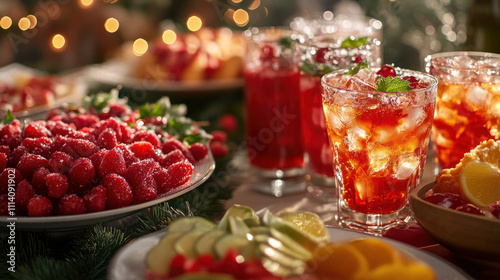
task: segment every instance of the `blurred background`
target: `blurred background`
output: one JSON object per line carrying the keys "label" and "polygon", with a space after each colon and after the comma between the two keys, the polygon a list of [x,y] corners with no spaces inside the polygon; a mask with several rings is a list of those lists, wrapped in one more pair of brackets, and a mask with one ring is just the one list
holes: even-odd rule
{"label": "blurred background", "polygon": [[[325,0],[103,0],[0,0],[0,66],[15,62],[53,73],[61,72],[91,64],[100,63],[122,51],[134,52],[132,43],[139,39],[149,41],[159,36],[166,26],[175,26],[176,30],[184,32],[195,30],[198,26],[189,27],[189,20],[197,19],[202,27],[227,27],[233,30],[244,30],[251,26],[287,25],[296,17],[313,17],[330,10],[336,13],[361,14],[378,19],[383,23],[384,62],[409,68],[422,70],[422,59],[425,55],[436,52],[466,49],[488,50],[498,53],[498,36],[487,37],[489,30],[500,30],[500,8],[498,0],[426,0],[420,1],[386,0],[331,1]],[[487,40],[496,40],[491,45]],[[125,43],[130,49],[124,48]]]}

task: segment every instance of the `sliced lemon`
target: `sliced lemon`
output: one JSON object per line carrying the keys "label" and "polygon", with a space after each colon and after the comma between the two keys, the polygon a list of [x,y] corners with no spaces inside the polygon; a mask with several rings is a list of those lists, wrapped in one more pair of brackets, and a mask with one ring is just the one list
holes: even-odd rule
{"label": "sliced lemon", "polygon": [[463,169],[460,176],[460,189],[464,197],[470,202],[479,207],[487,207],[492,202],[500,200],[500,169],[497,167],[489,163],[481,161],[471,161],[466,164]]}
{"label": "sliced lemon", "polygon": [[276,216],[297,226],[301,230],[315,237],[321,241],[329,241],[329,234],[327,229],[324,223],[318,215],[312,212],[306,211],[295,211],[293,212],[279,212],[274,216]]}

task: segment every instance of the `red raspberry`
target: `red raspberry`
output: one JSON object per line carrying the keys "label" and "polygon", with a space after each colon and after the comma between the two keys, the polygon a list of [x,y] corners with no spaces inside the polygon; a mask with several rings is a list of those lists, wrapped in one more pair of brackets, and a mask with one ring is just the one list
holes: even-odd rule
{"label": "red raspberry", "polygon": [[48,137],[52,136],[52,133],[46,127],[46,122],[44,121],[34,121],[36,122],[31,122],[25,129],[23,133],[23,137],[26,138],[31,138]]}
{"label": "red raspberry", "polygon": [[156,134],[151,131],[142,130],[138,130],[135,134],[132,140],[132,142],[144,141],[148,142],[152,144],[154,148],[160,148],[161,144],[161,142],[159,138]]}
{"label": "red raspberry", "polygon": [[71,181],[79,185],[85,186],[91,183],[94,179],[96,174],[92,161],[88,158],[83,158],[83,157],[76,160],[71,167],[68,173],[68,176]]}
{"label": "red raspberry", "polygon": [[49,158],[51,153],[51,148],[53,144],[53,140],[51,138],[45,137],[42,137],[38,138],[26,138],[23,140],[21,145],[25,147],[29,153],[36,154],[40,155],[46,158]]}
{"label": "red raspberry", "polygon": [[128,168],[126,172],[126,176],[125,177],[129,183],[133,188],[140,185],[142,181],[143,181],[148,177],[152,175],[154,171],[160,168],[159,164],[152,159],[144,159],[144,160],[131,164]]}
{"label": "red raspberry", "polygon": [[143,159],[150,154],[154,153],[154,147],[151,143],[144,141],[133,142],[129,147],[129,148],[134,154],[137,158],[142,159]]}
{"label": "red raspberry", "polygon": [[121,149],[114,148],[105,154],[100,165],[99,170],[101,176],[103,177],[109,174],[114,173],[120,175],[124,175],[127,169],[126,162],[123,156],[123,153]]}
{"label": "red raspberry", "polygon": [[157,185],[153,177],[151,176],[146,176],[138,186],[132,188],[133,194],[133,204],[138,204],[143,202],[150,201],[157,198]]}
{"label": "red raspberry", "polygon": [[225,143],[227,140],[227,134],[225,132],[221,131],[212,131],[211,133],[212,137],[210,141],[213,142],[220,142]]}
{"label": "red raspberry", "polygon": [[108,174],[103,179],[103,185],[107,192],[107,209],[113,209],[127,206],[131,204],[133,199],[132,189],[126,180],[122,176],[115,174]]}
{"label": "red raspberry", "polygon": [[162,150],[164,154],[167,154],[176,149],[177,149],[181,150],[185,157],[193,164],[196,162],[192,154],[186,146],[178,140],[174,138],[169,138],[162,146]]}
{"label": "red raspberry", "polygon": [[228,148],[226,144],[219,142],[215,141],[217,142],[211,142],[210,144],[210,148],[215,159],[216,158],[220,158],[226,156],[228,153]]}
{"label": "red raspberry", "polygon": [[69,187],[69,183],[67,178],[65,175],[58,173],[51,173],[46,176],[46,183],[48,190],[48,196],[54,198],[59,198],[63,196],[67,191]]}
{"label": "red raspberry", "polygon": [[28,210],[28,216],[35,217],[45,216],[49,216],[53,215],[53,206],[50,200],[47,198],[43,196],[39,195],[36,195],[30,199],[27,206]]}
{"label": "red raspberry", "polygon": [[138,162],[139,160],[129,148],[127,145],[121,144],[119,145],[114,148],[119,149],[123,152],[123,156],[125,160],[127,166],[135,162]]}
{"label": "red raspberry", "polygon": [[57,135],[53,141],[51,148],[51,152],[54,153],[58,151],[61,151],[62,147],[67,143],[69,138],[68,138],[64,136]]}
{"label": "red raspberry", "polygon": [[106,190],[102,185],[98,185],[100,186],[95,187],[85,194],[83,197],[88,212],[97,212],[102,211],[106,209],[106,205],[107,199]]}
{"label": "red raspberry", "polygon": [[93,115],[79,114],[78,115],[74,117],[72,121],[76,128],[77,129],[79,130],[85,127],[92,127],[96,125],[100,121],[98,117]]}
{"label": "red raspberry", "polygon": [[11,152],[9,157],[8,164],[10,166],[17,166],[21,157],[26,154],[28,153],[26,147],[22,146],[18,146]]}
{"label": "red raspberry", "polygon": [[49,161],[45,158],[39,155],[31,154],[24,154],[20,159],[18,164],[17,165],[17,169],[23,174],[24,178],[31,179],[33,174],[38,168],[43,167],[48,168],[49,166]]}
{"label": "red raspberry", "polygon": [[0,145],[0,153],[5,153],[7,156],[8,158],[10,155],[10,147],[6,145]]}
{"label": "red raspberry", "polygon": [[179,148],[168,153],[160,162],[162,167],[167,168],[172,164],[178,162],[186,160],[186,158]]}
{"label": "red raspberry", "polygon": [[52,172],[60,173],[64,174],[68,172],[73,164],[75,160],[69,155],[63,152],[58,151],[54,153],[53,153],[49,160],[49,165]]}
{"label": "red raspberry", "polygon": [[396,76],[396,72],[394,68],[395,67],[393,67],[389,65],[383,65],[380,69],[376,74],[384,77],[388,77],[389,76],[394,77]]}
{"label": "red raspberry", "polygon": [[0,170],[4,170],[6,168],[8,160],[7,154],[5,153],[0,153]]}
{"label": "red raspberry", "polygon": [[108,112],[110,116],[115,117],[121,117],[130,114],[131,112],[130,108],[123,104],[115,102],[113,102],[108,105]]}
{"label": "red raspberry", "polygon": [[90,132],[87,132],[85,128],[84,129],[77,131],[70,131],[67,136],[68,138],[73,139],[87,140],[88,141],[94,143],[96,142],[96,137],[95,139],[94,135],[90,134]]}
{"label": "red raspberry", "polygon": [[47,186],[46,185],[46,177],[49,173],[50,175],[50,170],[48,168],[42,167],[41,167],[34,172],[33,177],[31,183],[36,193],[42,195],[47,196],[48,190]]}
{"label": "red raspberry", "polygon": [[67,140],[67,143],[62,146],[61,151],[62,151],[68,154],[74,158],[85,157],[89,157],[95,153],[99,151],[99,148],[93,143],[87,140],[79,139],[71,139],[71,138]]}
{"label": "red raspberry", "polygon": [[97,138],[105,129],[109,128],[115,131],[117,140],[119,142],[123,141],[122,140],[122,135],[120,125],[118,121],[116,119],[112,118],[108,118],[108,119],[100,121],[95,127],[93,134]]}
{"label": "red raspberry", "polygon": [[12,123],[8,125],[0,126],[0,144],[2,145],[6,145],[13,149],[21,144],[22,138],[21,136],[22,132],[21,128],[22,126],[19,120],[15,119]]}
{"label": "red raspberry", "polygon": [[188,182],[192,175],[194,170],[193,164],[186,160],[181,162],[175,163],[169,166],[166,170],[166,174],[158,174],[156,179],[159,184],[158,185],[159,193],[165,193],[170,190],[174,188],[178,187]]}
{"label": "red raspberry", "polygon": [[86,212],[86,208],[84,200],[80,197],[74,194],[69,194],[71,195],[64,195],[58,202],[56,206],[58,215],[71,215],[82,214]]}
{"label": "red raspberry", "polygon": [[99,136],[97,140],[99,147],[108,149],[109,150],[113,149],[118,143],[115,131],[109,128],[108,128],[104,130],[103,130]]}
{"label": "red raspberry", "polygon": [[207,146],[200,143],[196,143],[192,145],[191,145],[189,149],[193,155],[196,161],[198,161],[204,158],[208,155],[208,148]]}
{"label": "red raspberry", "polygon": [[129,127],[126,123],[122,122],[120,124],[120,129],[122,136],[121,142],[124,143],[131,143],[134,133],[135,133],[134,130]]}
{"label": "red raspberry", "polygon": [[27,180],[23,180],[18,184],[17,185],[15,196],[15,201],[16,205],[22,208],[26,208],[30,199],[35,195],[35,191],[31,185]]}
{"label": "red raspberry", "polygon": [[104,157],[108,152],[109,151],[105,149],[101,149],[100,151],[94,154],[90,157],[91,160],[95,170],[96,176],[99,176],[100,174],[100,166]]}
{"label": "red raspberry", "polygon": [[61,121],[53,121],[49,120],[46,125],[47,129],[49,129],[53,135],[58,135],[65,136],[69,134],[71,130],[72,131],[76,130],[76,128],[74,124],[68,124]]}
{"label": "red raspberry", "polygon": [[238,121],[236,117],[234,115],[230,114],[223,114],[225,115],[221,116],[218,122],[219,126],[227,133],[230,134],[237,130],[238,125]]}

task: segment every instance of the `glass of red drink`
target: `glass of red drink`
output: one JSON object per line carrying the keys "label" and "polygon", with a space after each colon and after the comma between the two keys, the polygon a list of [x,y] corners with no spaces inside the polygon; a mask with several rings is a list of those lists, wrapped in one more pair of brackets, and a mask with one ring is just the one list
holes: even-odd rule
{"label": "glass of red drink", "polygon": [[433,76],[415,71],[384,66],[377,71],[365,68],[351,76],[344,70],[336,71],[322,77],[323,93],[323,102],[328,134],[334,158],[334,165],[338,199],[338,216],[340,225],[380,235],[389,228],[404,223],[409,191],[418,184],[425,162],[436,101],[437,81]]}
{"label": "glass of red drink", "polygon": [[244,66],[246,109],[247,156],[251,165],[255,181],[251,184],[258,190],[278,196],[304,190],[305,186],[304,171],[304,150],[301,136],[300,91],[300,74],[298,66],[298,54],[291,29],[270,27],[268,28],[252,28],[246,31],[247,47]]}
{"label": "glass of red drink", "polygon": [[500,140],[500,54],[477,52],[449,52],[434,54],[426,57],[426,70],[438,79],[438,87],[436,109],[432,132],[432,141],[437,163],[441,169],[453,168],[458,164],[465,154],[485,140],[491,139]]}
{"label": "glass of red drink", "polygon": [[333,34],[316,36],[312,39],[304,39],[299,46],[301,57],[300,67],[301,71],[301,96],[302,124],[304,147],[306,153],[307,191],[315,197],[331,202],[336,200],[336,193],[333,166],[333,157],[329,144],[321,96],[323,91],[321,83],[321,77],[330,72],[341,69],[348,69],[362,62],[366,62],[371,67],[380,67],[380,40],[365,36],[356,38],[352,37],[333,39]]}

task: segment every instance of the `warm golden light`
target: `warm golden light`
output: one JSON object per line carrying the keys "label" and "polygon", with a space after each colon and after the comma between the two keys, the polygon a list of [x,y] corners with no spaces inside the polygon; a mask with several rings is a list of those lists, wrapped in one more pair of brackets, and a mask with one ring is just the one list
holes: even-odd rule
{"label": "warm golden light", "polygon": [[18,23],[19,28],[23,31],[27,30],[27,28],[28,30],[31,24],[30,20],[26,17],[24,17],[20,19]]}
{"label": "warm golden light", "polygon": [[249,16],[247,12],[246,11],[242,9],[239,9],[235,11],[233,15],[233,19],[236,24],[241,27],[241,26],[245,26],[247,24],[249,20]]}
{"label": "warm golden light", "polygon": [[147,41],[141,38],[137,39],[136,39],[133,44],[133,51],[134,55],[138,56],[142,56],[148,49],[148,45]]}
{"label": "warm golden light", "polygon": [[107,32],[112,33],[116,32],[118,30],[119,26],[119,21],[114,18],[108,18],[105,23],[104,25]]}
{"label": "warm golden light", "polygon": [[176,33],[174,31],[170,30],[167,30],[163,32],[162,39],[164,43],[168,44],[172,44],[176,41],[177,37]]}
{"label": "warm golden light", "polygon": [[191,16],[187,21],[187,26],[190,31],[198,31],[202,26],[202,21],[199,17],[195,16]]}
{"label": "warm golden light", "polygon": [[80,0],[80,6],[84,8],[90,7],[93,3],[93,0]]}
{"label": "warm golden light", "polygon": [[11,27],[12,23],[12,19],[10,17],[6,16],[5,16],[0,19],[0,27],[4,29],[7,29]]}
{"label": "warm golden light", "polygon": [[66,43],[66,40],[64,36],[60,34],[57,34],[53,36],[52,41],[52,46],[57,50],[62,50]]}
{"label": "warm golden light", "polygon": [[260,0],[254,0],[250,6],[248,8],[249,10],[253,10],[257,9],[260,5],[261,4]]}
{"label": "warm golden light", "polygon": [[30,24],[29,29],[33,29],[36,26],[37,22],[37,18],[35,16],[30,14],[30,15],[27,16],[28,20],[29,18]]}
{"label": "warm golden light", "polygon": [[238,3],[242,2],[242,0],[232,0],[232,2],[237,4]]}

